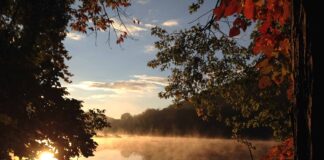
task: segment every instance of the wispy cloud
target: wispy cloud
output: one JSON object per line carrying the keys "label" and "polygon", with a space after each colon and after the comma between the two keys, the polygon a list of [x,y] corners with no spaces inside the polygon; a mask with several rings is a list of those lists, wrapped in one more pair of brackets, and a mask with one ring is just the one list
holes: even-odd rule
{"label": "wispy cloud", "polygon": [[170,104],[171,100],[160,99],[157,94],[162,90],[163,86],[167,86],[167,78],[158,76],[152,76],[143,74],[141,75],[132,75],[129,79],[123,80],[119,80],[107,82],[99,81],[83,81],[73,84],[64,83],[63,85],[67,87],[71,94],[68,98],[76,98],[84,101],[84,105],[86,109],[94,107],[107,110],[107,115],[112,117],[119,118],[122,113],[128,112],[134,114],[136,114],[144,111],[145,109],[155,107],[164,107]]}
{"label": "wispy cloud", "polygon": [[173,19],[174,20],[168,20],[163,22],[162,25],[168,27],[176,26],[180,24],[179,23],[178,21]]}
{"label": "wispy cloud", "polygon": [[73,32],[68,32],[66,37],[69,39],[78,41],[82,39],[83,37],[84,39],[84,36],[80,34]]}
{"label": "wispy cloud", "polygon": [[165,77],[161,77],[144,75],[134,75],[132,79],[128,80],[124,80],[111,82],[107,82],[87,81],[83,81],[77,84],[73,84],[69,87],[76,88],[86,90],[95,90],[112,91],[116,94],[128,92],[132,92],[145,93],[151,91],[156,90],[161,87],[167,85],[167,80]]}
{"label": "wispy cloud", "polygon": [[151,1],[149,0],[137,0],[136,2],[143,5],[149,3]]}
{"label": "wispy cloud", "polygon": [[[137,35],[138,33],[139,32],[148,30],[146,28],[142,28],[142,27],[130,24],[125,24],[125,26],[124,26],[120,24],[116,24],[118,25],[114,25],[115,29],[118,29],[116,30],[127,32],[127,31],[132,34]],[[126,29],[125,27],[126,25]]]}
{"label": "wispy cloud", "polygon": [[147,53],[151,53],[156,51],[156,47],[155,49],[154,45],[147,45],[145,46],[144,47],[144,52]]}
{"label": "wispy cloud", "polygon": [[142,27],[138,25],[133,24],[128,22],[122,22],[116,19],[113,19],[114,22],[113,27],[119,32],[127,32],[132,35],[136,36],[139,35],[139,32],[146,31],[147,31],[147,28]]}
{"label": "wispy cloud", "polygon": [[131,81],[126,81],[108,82],[92,82],[89,87],[95,88],[99,88],[115,90],[119,90],[136,91],[141,91],[150,89],[155,88],[155,85],[151,83],[140,82],[135,80],[129,80]]}
{"label": "wispy cloud", "polygon": [[167,78],[163,77],[156,76],[140,75],[134,75],[133,77],[138,79],[138,80],[143,82],[150,83],[162,86],[166,86],[168,83],[168,82]]}
{"label": "wispy cloud", "polygon": [[156,26],[157,25],[147,23],[143,25],[148,28],[152,28]]}

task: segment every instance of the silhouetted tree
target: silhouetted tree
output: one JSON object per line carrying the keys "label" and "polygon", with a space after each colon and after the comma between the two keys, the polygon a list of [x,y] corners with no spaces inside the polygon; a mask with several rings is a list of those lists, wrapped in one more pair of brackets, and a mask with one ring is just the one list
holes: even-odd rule
{"label": "silhouetted tree", "polygon": [[[228,126],[216,120],[215,117],[208,116],[206,121],[198,117],[196,113],[196,108],[191,104],[187,102],[181,102],[179,106],[175,105],[171,105],[165,108],[161,109],[149,109],[139,114],[131,116],[133,118],[110,119],[111,124],[112,128],[107,128],[103,131],[107,134],[109,133],[114,134],[122,133],[127,134],[160,135],[165,135],[192,136],[198,136],[217,137],[230,138],[232,134],[231,133],[231,127]],[[272,137],[271,131],[271,127],[258,127],[258,128],[246,130],[242,130],[242,134],[247,137],[261,139],[268,139]],[[228,106],[226,107],[226,111],[224,116],[228,116],[232,114],[238,114]],[[128,112],[122,115],[130,116]],[[217,107],[223,106],[228,104],[221,104]]]}
{"label": "silhouetted tree", "polygon": [[[248,47],[242,45],[236,40],[222,34],[215,34],[213,29],[207,29],[198,24],[189,29],[185,29],[173,33],[169,33],[165,30],[157,27],[152,29],[152,35],[158,37],[159,41],[155,42],[155,47],[159,50],[155,59],[150,61],[147,65],[153,68],[160,68],[161,71],[170,70],[173,72],[169,78],[169,84],[165,87],[165,91],[160,93],[160,97],[165,98],[174,98],[175,103],[185,100],[189,101],[195,105],[198,115],[203,118],[206,116],[213,116],[233,127],[233,134],[238,135],[244,130],[249,128],[272,127],[274,136],[278,138],[284,138],[291,134],[289,114],[290,103],[285,97],[285,90],[286,86],[275,87],[264,89],[258,88],[258,69],[254,67],[255,63],[262,58],[254,55]],[[225,113],[232,109],[231,114]],[[222,104],[230,104],[225,106]]]}
{"label": "silhouetted tree", "polygon": [[[60,85],[62,81],[68,82],[71,75],[68,71],[65,61],[71,58],[65,48],[62,42],[66,36],[69,23],[73,30],[84,32],[90,30],[107,29],[112,22],[105,9],[110,7],[117,10],[121,5],[125,7],[130,4],[125,0],[115,1],[92,1],[84,0],[78,1],[78,4],[74,4],[75,0],[35,0],[31,1],[19,0],[2,0],[0,4],[0,72],[1,76],[0,83],[0,159],[10,159],[9,153],[11,153],[18,157],[33,158],[43,149],[52,150],[56,157],[63,160],[71,157],[83,155],[84,157],[92,156],[97,144],[92,138],[96,135],[96,131],[108,126],[104,111],[98,110],[91,110],[87,112],[82,110],[82,102],[72,98],[67,98],[68,93],[65,88]],[[93,23],[89,23],[90,19]],[[126,38],[124,34],[122,38]]]}
{"label": "silhouetted tree", "polygon": [[[287,119],[280,122],[286,122],[290,115],[293,128],[293,134],[295,150],[295,159],[318,159],[320,154],[318,141],[319,133],[319,114],[318,110],[320,102],[319,71],[320,55],[316,53],[315,49],[319,50],[319,25],[315,24],[319,10],[315,6],[321,6],[314,1],[296,0],[287,0],[283,1],[279,0],[266,1],[262,0],[216,0],[210,11],[211,15],[205,26],[198,31],[207,31],[207,34],[219,41],[218,37],[226,37],[230,40],[235,40],[242,30],[246,31],[249,26],[255,28],[251,35],[252,42],[250,46],[251,51],[260,58],[255,66],[259,71],[258,85],[260,89],[264,89],[268,87],[283,88],[274,93],[275,96],[280,95],[284,96],[283,92],[286,92],[287,98],[293,104],[282,106],[286,108],[278,112],[271,107],[259,105],[266,112],[260,122],[271,122],[272,117],[278,115]],[[202,65],[195,63],[197,58],[191,55],[186,62],[180,53],[186,53],[192,55],[198,55],[202,57],[208,53],[197,44],[204,44],[203,39],[182,38],[176,34],[168,35],[163,31],[154,29],[152,33],[162,39],[155,44],[160,51],[157,56],[157,59],[151,62],[150,66],[155,67],[159,66],[163,70],[170,67],[173,71],[172,78],[170,78],[171,84],[166,89],[166,94],[161,95],[165,97],[181,95],[186,98],[201,94],[205,89],[202,84],[206,83],[205,79],[219,79],[210,75],[217,75],[218,70],[211,72]],[[198,0],[189,7],[190,13],[195,12],[204,2],[204,0]],[[233,63],[226,61],[224,66],[216,66],[219,68],[233,68]],[[195,44],[198,48],[186,49],[185,46],[178,44]],[[193,77],[193,82],[188,82],[186,78],[181,79],[183,75]],[[210,58],[201,58],[206,65],[211,64]],[[196,90],[183,90],[198,84],[199,88]],[[275,128],[288,126],[279,123],[274,125]],[[276,97],[270,97],[270,102],[277,101]],[[217,84],[223,86],[226,81],[219,81]],[[226,78],[231,77],[231,75],[226,74],[220,76]],[[213,48],[213,45],[205,45],[208,49]],[[250,114],[248,110],[241,115]],[[218,49],[225,55],[224,50]],[[231,51],[233,56],[236,51]],[[233,49],[231,45],[227,48]],[[180,90],[179,94],[175,92]],[[253,26],[251,22],[255,22]],[[234,69],[230,71],[238,71]],[[238,99],[242,99],[239,95]],[[220,61],[224,60],[222,57]]]}
{"label": "silhouetted tree", "polygon": [[132,115],[129,113],[125,113],[121,115],[121,120],[128,121],[132,119]]}

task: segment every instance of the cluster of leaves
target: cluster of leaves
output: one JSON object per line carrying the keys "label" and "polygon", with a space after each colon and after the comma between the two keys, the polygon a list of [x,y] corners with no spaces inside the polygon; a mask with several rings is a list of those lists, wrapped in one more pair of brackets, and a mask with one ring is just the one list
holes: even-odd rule
{"label": "cluster of leaves", "polygon": [[122,32],[124,33],[120,35],[116,42],[118,44],[123,43],[125,38],[127,38],[127,32]]}
{"label": "cluster of leaves", "polygon": [[[261,90],[271,86],[273,83],[277,85],[286,85],[287,100],[291,101],[293,100],[294,86],[293,76],[291,72],[291,62],[290,39],[289,40],[290,33],[289,29],[291,13],[291,1],[289,0],[245,0],[223,0],[217,2],[220,4],[216,6],[214,10],[215,20],[218,21],[222,18],[234,15],[237,17],[234,21],[232,27],[229,32],[229,36],[232,37],[236,36],[240,34],[240,27],[244,32],[246,29],[246,21],[256,21],[256,29],[251,37],[253,41],[251,45],[252,51],[255,55],[262,54],[262,58],[257,62],[256,67],[260,74],[258,86]],[[271,149],[268,155],[265,159],[293,159],[293,139],[289,138],[281,145]],[[244,16],[245,21],[240,17]]]}
{"label": "cluster of leaves", "polygon": [[[169,85],[165,87],[165,91],[160,93],[160,97],[167,98],[173,97],[176,103],[183,101],[189,101],[195,105],[198,115],[202,117],[213,116],[220,120],[225,121],[229,126],[233,127],[233,133],[238,134],[247,128],[269,127],[273,129],[275,137],[284,138],[290,134],[290,122],[288,118],[289,103],[286,98],[282,95],[285,91],[285,86],[263,89],[258,88],[258,70],[253,65],[260,59],[254,56],[248,48],[241,46],[233,39],[229,38],[225,35],[217,34],[212,31],[206,31],[203,26],[198,25],[188,29],[173,33],[169,33],[162,29],[157,27],[152,29],[152,34],[161,39],[155,43],[155,47],[159,50],[155,59],[148,63],[149,66],[155,68],[159,67],[163,71],[169,69],[173,72],[169,77]],[[231,107],[235,111],[230,114],[226,113],[228,107]],[[224,106],[220,107],[224,100],[229,106]]]}
{"label": "cluster of leaves", "polygon": [[10,1],[12,0],[5,0],[0,2],[0,46],[1,50],[0,59],[0,73],[2,76],[0,83],[0,159],[10,159],[10,154],[23,158],[34,159],[39,152],[44,149],[53,150],[56,157],[63,160],[82,155],[87,157],[92,156],[97,144],[92,138],[96,133],[95,131],[109,126],[103,111],[99,110],[91,110],[88,112],[82,111],[82,102],[72,98],[67,98],[68,93],[65,88],[61,86],[61,81],[70,82],[69,78],[72,74],[68,72],[68,67],[64,62],[71,58],[62,43],[65,37],[68,24],[71,17],[70,12],[73,1],[67,0],[47,1],[39,0],[35,0],[31,2],[22,0]]}
{"label": "cluster of leaves", "polygon": [[197,0],[197,2],[190,5],[189,8],[189,12],[192,13],[196,12],[204,2],[204,0]]}
{"label": "cluster of leaves", "polygon": [[268,151],[267,155],[262,158],[262,160],[274,160],[272,159],[281,160],[293,160],[294,155],[294,151],[293,138],[288,138],[279,145],[273,147]]}
{"label": "cluster of leaves", "polygon": [[[72,8],[68,11],[71,16],[70,26],[72,30],[78,31],[86,34],[88,30],[97,32],[98,30],[105,31],[112,28],[115,30],[113,26],[114,21],[113,17],[117,16],[121,20],[120,12],[122,11],[122,8],[126,8],[132,4],[127,0],[81,0],[76,8]],[[126,32],[122,32],[117,40],[117,43],[121,43],[126,36],[127,36]]]}
{"label": "cluster of leaves", "polygon": [[290,84],[287,90],[287,96],[289,100],[292,100],[293,92],[293,82],[290,65],[291,63],[289,35],[290,35],[289,28],[290,23],[291,1],[289,0],[259,0],[255,1],[251,0],[224,0],[218,1],[219,5],[214,10],[215,19],[216,23],[222,18],[235,15],[236,17],[229,32],[229,36],[232,37],[239,35],[241,29],[245,32],[249,20],[250,21],[256,21],[256,31],[252,35],[253,42],[251,46],[253,53],[257,55],[261,54],[265,56],[260,60],[256,66],[259,70],[260,74],[259,85],[260,89],[270,87],[273,83],[279,85],[288,80]]}
{"label": "cluster of leaves", "polygon": [[[290,133],[290,102],[293,98],[294,86],[291,70],[291,59],[289,35],[290,35],[290,24],[291,0],[217,0],[215,6],[212,11],[212,17],[202,29],[205,32],[210,32],[216,37],[221,35],[233,41],[242,31],[246,31],[248,26],[256,26],[251,35],[252,42],[249,48],[248,53],[256,55],[255,59],[250,63],[254,69],[245,66],[239,73],[246,73],[247,76],[233,79],[229,81],[219,81],[213,88],[203,87],[195,85],[196,90],[182,90],[186,87],[197,83],[201,85],[210,83],[208,79],[216,80],[220,77],[210,77],[210,73],[200,72],[202,79],[207,79],[207,81],[192,81],[188,84],[187,80],[193,75],[185,74],[187,70],[174,71],[169,79],[171,83],[166,88],[166,92],[161,94],[162,97],[169,97],[175,96],[177,98],[183,96],[190,99],[199,106],[203,106],[198,109],[198,114],[203,115],[206,113],[215,112],[214,101],[211,95],[215,92],[223,96],[226,101],[240,108],[238,113],[249,120],[246,121],[236,120],[236,115],[230,119],[237,122],[228,123],[234,127],[234,136],[237,132],[235,128],[243,128],[251,126],[268,125],[272,126],[275,130],[274,134],[285,135],[281,138],[286,138]],[[153,32],[153,34],[158,36],[162,40],[156,43],[156,47],[160,50],[155,61],[160,61],[151,67],[161,66],[161,69],[170,67],[175,68],[182,65],[184,69],[192,64],[184,62],[179,62],[174,59],[167,58],[172,53],[180,51],[171,49],[177,48],[177,41],[184,42],[192,39],[184,38],[178,38],[181,36],[174,36],[171,38],[165,38]],[[197,0],[197,2],[192,4],[189,8],[190,13],[195,12],[203,4],[204,0]],[[226,73],[216,75],[225,78],[233,77],[232,73],[225,69]],[[224,59],[227,65],[225,68],[230,68],[237,65],[233,64],[234,62]],[[229,27],[228,32],[222,24],[226,20]],[[195,41],[199,44],[209,49],[208,45],[204,46],[200,41]],[[195,48],[198,54],[203,50]],[[233,56],[236,52],[230,48]],[[224,65],[217,69],[224,70]],[[226,56],[224,50],[219,51]],[[218,73],[219,71],[214,69],[213,73]],[[185,52],[188,56],[192,52]],[[292,157],[290,153],[285,157]],[[159,48],[161,43],[165,46]],[[278,116],[282,118],[269,118]],[[202,62],[208,64],[208,60]],[[233,20],[231,25],[229,19]],[[219,110],[215,113],[222,113]],[[214,51],[216,56],[218,51]],[[175,79],[173,75],[178,75]],[[173,43],[164,43],[168,41]],[[188,59],[192,59],[191,55]]]}

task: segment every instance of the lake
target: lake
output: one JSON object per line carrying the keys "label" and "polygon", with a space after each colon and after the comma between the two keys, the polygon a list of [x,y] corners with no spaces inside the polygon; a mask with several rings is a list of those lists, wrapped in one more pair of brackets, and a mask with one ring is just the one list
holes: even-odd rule
{"label": "lake", "polygon": [[[86,158],[79,158],[79,160],[250,160],[248,148],[244,145],[238,143],[234,140],[216,139],[205,138],[189,137],[166,137],[144,136],[120,136],[116,137],[105,137],[95,138],[99,145],[94,157]],[[255,159],[259,159],[268,151],[266,150],[277,143],[270,141],[251,141],[256,146],[256,150],[253,150],[253,155]]]}

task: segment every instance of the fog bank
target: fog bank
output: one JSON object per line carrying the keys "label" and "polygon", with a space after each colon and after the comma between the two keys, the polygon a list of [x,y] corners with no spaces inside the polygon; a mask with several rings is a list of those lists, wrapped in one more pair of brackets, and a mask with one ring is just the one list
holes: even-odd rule
{"label": "fog bank", "polygon": [[[124,136],[118,137],[101,137],[96,139],[99,145],[94,157],[89,158],[86,160],[103,160],[101,159],[110,160],[234,160],[238,159],[243,160],[249,160],[250,157],[248,149],[245,145],[237,143],[235,140],[215,139],[191,137],[163,137],[141,136]],[[256,150],[253,150],[253,155],[255,159],[260,159],[267,151],[270,147],[276,144],[274,141],[251,141],[256,146]]]}

